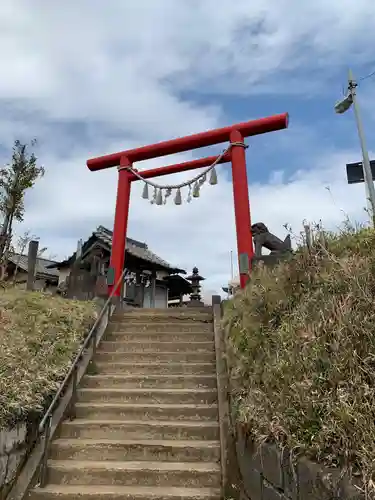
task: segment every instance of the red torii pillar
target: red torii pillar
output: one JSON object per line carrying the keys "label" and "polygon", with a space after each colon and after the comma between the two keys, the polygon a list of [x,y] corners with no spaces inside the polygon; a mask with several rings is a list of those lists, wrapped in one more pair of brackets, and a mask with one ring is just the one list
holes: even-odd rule
{"label": "red torii pillar", "polygon": [[[139,179],[126,169],[136,162],[146,160],[230,141],[230,143],[243,143],[245,137],[257,135],[288,128],[288,113],[278,115],[236,124],[231,126],[158,143],[87,160],[87,166],[91,171],[95,171],[118,166],[119,173],[111,258],[111,266],[114,270],[114,284],[109,287],[109,294],[119,282],[124,266],[129,207],[130,200],[131,182]],[[220,163],[231,161],[232,165],[233,190],[240,280],[240,287],[244,288],[249,278],[253,249],[245,151],[241,145],[233,145],[229,153],[222,159]],[[140,172],[143,178],[147,179],[159,176],[210,166],[217,157],[208,157],[187,162],[144,171]],[[114,296],[120,296],[121,285],[117,285]]]}

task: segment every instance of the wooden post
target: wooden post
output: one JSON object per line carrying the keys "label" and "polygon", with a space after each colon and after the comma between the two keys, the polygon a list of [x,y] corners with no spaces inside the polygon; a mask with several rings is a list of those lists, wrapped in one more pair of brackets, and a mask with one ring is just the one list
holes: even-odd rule
{"label": "wooden post", "polygon": [[139,272],[139,307],[142,308],[143,308],[144,304],[145,288],[145,282],[147,278],[142,272]]}
{"label": "wooden post", "polygon": [[310,225],[306,224],[304,226],[306,240],[306,244],[308,252],[310,252],[312,251],[313,243],[313,238]]}
{"label": "wooden post", "polygon": [[37,256],[38,252],[39,242],[35,240],[31,240],[29,244],[28,253],[28,267],[27,286],[27,290],[33,291],[34,289],[36,270]]}
{"label": "wooden post", "polygon": [[320,230],[319,234],[320,244],[323,250],[324,249],[326,248],[326,242],[325,233],[322,227],[323,226],[320,226]]}
{"label": "wooden post", "polygon": [[150,306],[151,308],[155,308],[156,298],[156,271],[153,271],[151,277],[151,302]]}
{"label": "wooden post", "polygon": [[82,256],[82,248],[83,244],[82,239],[79,239],[77,243],[76,257],[75,262],[76,263],[78,264]]}
{"label": "wooden post", "polygon": [[70,299],[76,299],[80,300],[83,296],[82,283],[79,279],[80,277],[80,268],[82,253],[82,241],[80,238],[77,242],[77,246],[75,258],[69,276],[69,283],[67,297]]}

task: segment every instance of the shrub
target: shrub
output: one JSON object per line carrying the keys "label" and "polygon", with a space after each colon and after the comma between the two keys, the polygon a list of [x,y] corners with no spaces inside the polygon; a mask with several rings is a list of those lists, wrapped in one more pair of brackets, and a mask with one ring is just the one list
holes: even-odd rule
{"label": "shrub", "polygon": [[18,421],[26,420],[31,412],[41,412],[57,389],[65,375],[89,327],[93,324],[95,315],[95,306],[93,302],[72,301],[36,292],[29,292],[13,289],[0,291],[0,428],[12,426]]}
{"label": "shrub", "polygon": [[312,459],[339,467],[343,466],[364,476],[368,482],[375,477],[375,327],[374,323],[375,275],[375,231],[367,229],[353,230],[348,228],[339,235],[328,234],[326,247],[309,253],[301,246],[291,258],[272,268],[259,268],[253,272],[250,285],[227,305],[224,316],[228,334],[228,353],[234,405],[238,419],[258,441],[269,439],[292,448],[297,448]]}

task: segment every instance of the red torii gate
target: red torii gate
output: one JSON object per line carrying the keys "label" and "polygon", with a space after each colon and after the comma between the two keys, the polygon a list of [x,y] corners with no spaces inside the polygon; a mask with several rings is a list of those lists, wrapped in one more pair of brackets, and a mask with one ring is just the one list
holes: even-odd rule
{"label": "red torii gate", "polygon": [[[110,265],[114,272],[114,284],[109,286],[109,294],[113,291],[114,286],[119,282],[124,266],[131,183],[140,179],[127,169],[137,162],[208,146],[228,141],[233,145],[228,153],[222,157],[219,163],[232,162],[232,168],[233,190],[240,280],[240,287],[244,288],[249,278],[253,253],[253,247],[245,152],[243,145],[243,138],[288,128],[288,113],[282,114],[241,123],[230,126],[141,147],[87,160],[87,166],[91,171],[95,171],[118,166],[118,185],[111,257]],[[144,179],[176,173],[209,166],[218,158],[212,156],[204,158],[148,170],[140,172]],[[119,296],[122,287],[118,286],[113,295]]]}

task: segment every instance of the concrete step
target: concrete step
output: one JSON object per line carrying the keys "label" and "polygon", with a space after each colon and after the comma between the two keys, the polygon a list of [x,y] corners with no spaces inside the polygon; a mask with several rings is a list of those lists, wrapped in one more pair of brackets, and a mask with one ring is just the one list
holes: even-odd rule
{"label": "concrete step", "polygon": [[181,420],[205,420],[216,421],[218,418],[218,412],[217,405],[172,404],[138,404],[130,403],[126,404],[104,403],[76,403],[76,418],[108,420]]}
{"label": "concrete step", "polygon": [[191,388],[212,389],[216,389],[217,383],[215,375],[149,375],[145,376],[141,375],[85,375],[81,383],[81,388],[121,388],[125,389],[130,388],[163,388],[186,389]]}
{"label": "concrete step", "polygon": [[147,375],[151,374],[155,375],[162,374],[171,374],[176,375],[187,374],[191,375],[210,374],[216,374],[215,363],[192,363],[170,362],[128,362],[130,361],[116,362],[107,361],[103,362],[95,362],[96,368],[100,374],[125,374],[130,375],[142,374]]}
{"label": "concrete step", "polygon": [[37,488],[31,491],[28,496],[29,500],[133,500],[221,500],[220,489],[207,488],[185,488],[145,486],[129,486],[99,485],[91,486],[49,485],[45,489]]}
{"label": "concrete step", "polygon": [[127,311],[120,311],[113,314],[111,318],[113,320],[124,320],[128,321],[137,320],[140,318],[146,318],[146,320],[155,321],[161,320],[165,321],[174,320],[205,320],[209,319],[212,320],[213,315],[212,308],[197,310],[183,310],[171,309],[167,310],[157,309],[138,309],[139,310]]}
{"label": "concrete step", "polygon": [[154,333],[161,332],[159,333],[174,332],[198,333],[213,332],[213,324],[204,322],[159,322],[155,321],[149,322],[134,321],[130,322],[118,322],[112,321],[108,326],[107,333],[120,332],[141,332]]}
{"label": "concrete step", "polygon": [[154,352],[143,352],[143,351],[127,353],[125,352],[105,352],[101,350],[98,350],[95,361],[100,362],[111,361],[115,362],[119,361],[132,362],[130,361],[143,362],[155,362],[159,361],[164,362],[197,362],[195,363],[204,362],[213,362],[215,359],[215,355],[214,351],[210,352]]}
{"label": "concrete step", "polygon": [[138,342],[149,342],[153,341],[168,342],[214,342],[214,335],[213,331],[199,332],[192,333],[175,331],[165,332],[133,332],[119,331],[110,333],[107,329],[103,341]]}
{"label": "concrete step", "polygon": [[162,420],[146,420],[142,421],[138,420],[94,420],[76,419],[72,421],[67,420],[62,423],[59,433],[61,438],[102,439],[122,440],[129,439],[135,440],[140,439],[171,440],[219,440],[219,427],[216,415],[215,416],[216,421]]}
{"label": "concrete step", "polygon": [[144,440],[114,440],[108,439],[96,440],[90,439],[86,440],[80,439],[59,439],[51,443],[50,459],[55,460],[105,461],[154,461],[177,462],[218,462],[220,458],[220,441],[215,441]]}
{"label": "concrete step", "polygon": [[212,313],[208,314],[204,314],[176,315],[171,316],[169,315],[140,314],[136,315],[113,315],[111,318],[111,322],[118,323],[162,323],[173,323],[177,324],[182,323],[211,323],[213,320],[213,314]]}
{"label": "concrete step", "polygon": [[217,403],[217,391],[213,389],[142,389],[102,388],[89,388],[87,389],[78,389],[78,402],[91,402],[98,403],[102,402],[109,403],[113,403],[160,404],[208,404]]}
{"label": "concrete step", "polygon": [[60,461],[48,460],[48,479],[50,484],[91,485],[106,485],[133,486],[140,485],[170,487],[211,488],[220,488],[221,474],[220,466],[216,463],[172,462],[143,462],[98,461]]}
{"label": "concrete step", "polygon": [[99,350],[107,352],[119,352],[130,353],[142,351],[143,352],[184,352],[188,351],[201,352],[214,352],[214,341],[202,342],[191,342],[187,341],[181,342],[167,341],[144,341],[140,340],[131,342],[127,341],[111,341],[105,340],[100,343]]}
{"label": "concrete step", "polygon": [[212,306],[204,305],[202,306],[197,306],[193,308],[185,306],[180,306],[166,309],[164,308],[141,308],[126,306],[128,307],[116,311],[117,314],[125,315],[150,314],[158,314],[162,315],[177,314],[194,314],[207,313],[212,311]]}

